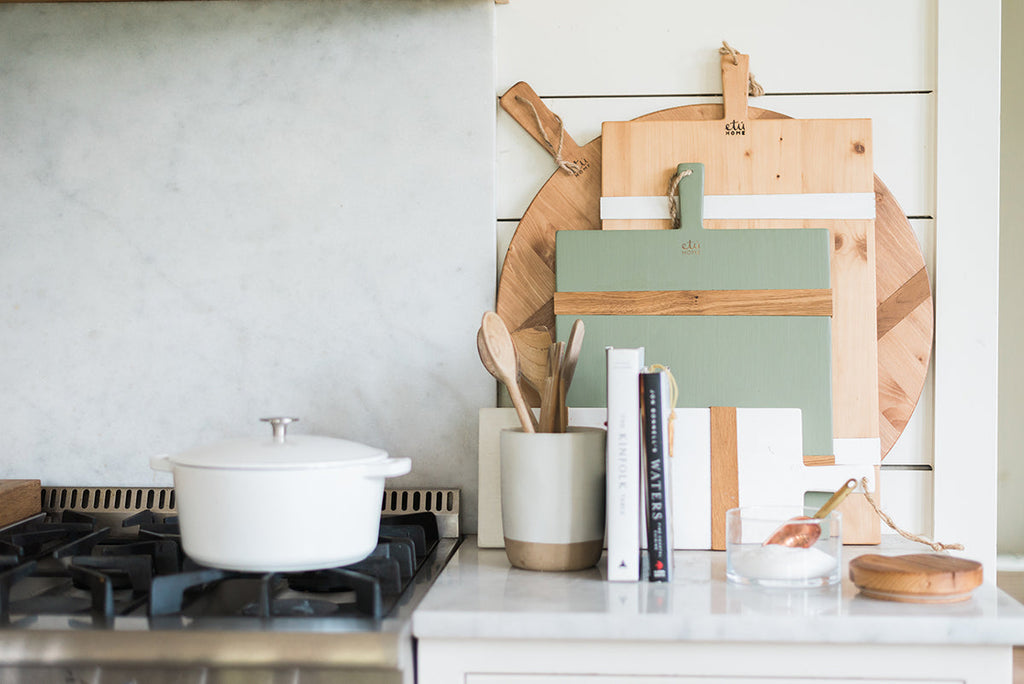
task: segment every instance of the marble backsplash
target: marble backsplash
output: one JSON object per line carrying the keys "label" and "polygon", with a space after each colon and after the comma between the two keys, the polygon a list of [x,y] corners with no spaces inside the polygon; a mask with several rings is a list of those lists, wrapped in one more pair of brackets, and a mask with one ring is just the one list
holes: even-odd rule
{"label": "marble backsplash", "polygon": [[475,530],[477,409],[495,404],[494,383],[478,365],[474,340],[481,312],[494,305],[494,197],[493,3],[489,0],[228,0],[224,2],[80,3],[0,6],[0,353],[1,477],[33,477],[63,485],[164,485],[170,482],[149,469],[148,457],[231,436],[261,436],[264,415],[296,415],[302,420],[293,430],[361,441],[413,459],[413,473],[388,485],[462,487],[465,530]]}

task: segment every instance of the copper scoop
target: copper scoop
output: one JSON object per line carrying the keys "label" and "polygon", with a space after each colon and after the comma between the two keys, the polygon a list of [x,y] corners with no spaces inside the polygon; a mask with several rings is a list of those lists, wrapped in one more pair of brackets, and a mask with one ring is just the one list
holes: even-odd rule
{"label": "copper scoop", "polygon": [[801,516],[790,519],[773,532],[762,545],[776,544],[790,547],[809,548],[817,541],[821,533],[821,524],[817,522],[811,523],[802,523],[803,520],[819,520],[824,518],[841,504],[845,498],[857,488],[857,479],[849,479],[842,487],[838,489],[826,503],[811,517]]}

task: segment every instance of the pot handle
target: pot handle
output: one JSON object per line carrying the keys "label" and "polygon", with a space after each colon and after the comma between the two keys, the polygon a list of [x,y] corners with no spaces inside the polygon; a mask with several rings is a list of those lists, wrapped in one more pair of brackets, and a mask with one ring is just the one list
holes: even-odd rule
{"label": "pot handle", "polygon": [[163,455],[152,456],[150,459],[150,467],[155,470],[161,471],[172,472],[173,470],[173,465],[168,454],[161,454]]}

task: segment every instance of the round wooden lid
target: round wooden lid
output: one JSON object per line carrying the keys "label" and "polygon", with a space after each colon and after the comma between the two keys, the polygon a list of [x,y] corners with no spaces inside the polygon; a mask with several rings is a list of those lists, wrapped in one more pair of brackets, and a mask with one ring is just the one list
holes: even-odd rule
{"label": "round wooden lid", "polygon": [[982,583],[983,575],[982,565],[975,561],[938,554],[925,553],[896,556],[864,555],[852,559],[849,564],[850,578],[866,597],[894,601],[920,603],[947,603],[967,600],[974,589]]}

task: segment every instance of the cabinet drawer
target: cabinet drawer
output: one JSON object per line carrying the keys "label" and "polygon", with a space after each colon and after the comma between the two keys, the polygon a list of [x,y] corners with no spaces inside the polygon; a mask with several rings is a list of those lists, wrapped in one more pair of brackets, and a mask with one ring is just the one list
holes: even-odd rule
{"label": "cabinet drawer", "polygon": [[595,682],[599,684],[909,684],[956,684],[964,681],[960,679],[953,680],[891,679],[861,678],[857,679],[814,676],[804,677],[730,677],[694,675],[690,676],[659,675],[647,676],[610,675],[522,674],[468,674],[465,680],[466,684],[581,684],[585,682]]}

